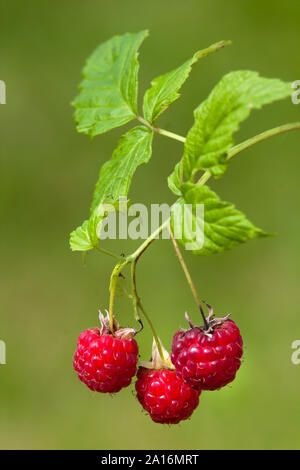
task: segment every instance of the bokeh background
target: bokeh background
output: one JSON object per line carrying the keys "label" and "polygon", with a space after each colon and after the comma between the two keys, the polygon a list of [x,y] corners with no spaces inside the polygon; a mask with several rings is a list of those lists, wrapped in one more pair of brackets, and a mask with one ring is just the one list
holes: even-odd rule
{"label": "bokeh background", "polygon": [[[7,85],[7,105],[0,105],[1,271],[0,294],[0,338],[7,344],[7,365],[0,365],[0,447],[4,449],[254,449],[299,448],[300,367],[291,363],[291,343],[300,337],[299,298],[299,171],[299,133],[293,132],[262,143],[238,156],[223,179],[213,184],[222,198],[236,203],[254,223],[268,231],[277,233],[276,237],[250,242],[230,252],[206,258],[186,253],[185,257],[201,297],[213,304],[218,314],[230,312],[239,325],[245,341],[245,359],[234,385],[218,392],[202,393],[200,406],[190,421],[171,427],[154,424],[142,411],[130,387],[115,397],[95,394],[78,381],[72,367],[72,358],[79,332],[98,323],[97,308],[105,309],[108,304],[108,284],[114,260],[98,253],[89,255],[84,268],[80,254],[71,253],[68,246],[68,234],[86,218],[100,165],[110,157],[118,138],[130,125],[91,140],[76,133],[70,102],[76,93],[84,61],[98,44],[116,34],[148,28],[151,34],[142,47],[140,55],[140,99],[152,78],[179,65],[195,51],[221,39],[233,39],[233,46],[200,61],[183,89],[183,96],[160,119],[159,126],[185,135],[192,123],[192,111],[207,95],[224,73],[238,69],[258,70],[262,75],[293,81],[299,79],[299,1],[276,2],[251,0],[225,2],[221,0],[105,1],[26,2],[1,0],[0,77]],[[172,333],[184,323],[183,316],[186,309],[196,323],[199,316],[170,242],[156,241],[139,262],[137,279],[140,295],[166,346],[170,346]],[[165,180],[183,152],[180,143],[156,135],[152,161],[146,166],[139,168],[134,178],[130,198],[139,202],[174,202]],[[236,137],[239,141],[274,126],[299,120],[300,108],[287,100],[254,112]],[[129,299],[117,298],[117,309],[122,323],[135,326]],[[104,245],[118,253],[132,251],[140,241],[114,241]],[[151,337],[148,327],[139,338],[142,358],[148,359],[151,347]]]}

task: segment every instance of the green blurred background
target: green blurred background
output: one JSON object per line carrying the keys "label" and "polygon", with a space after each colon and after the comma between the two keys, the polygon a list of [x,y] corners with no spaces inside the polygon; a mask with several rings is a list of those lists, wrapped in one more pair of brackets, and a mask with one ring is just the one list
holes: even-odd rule
{"label": "green blurred background", "polygon": [[[291,363],[291,342],[300,338],[299,300],[299,133],[280,135],[245,152],[233,161],[225,178],[213,184],[222,198],[236,203],[255,224],[279,236],[250,242],[230,252],[207,258],[184,254],[200,296],[213,304],[218,315],[230,311],[242,330],[245,344],[245,358],[237,379],[232,386],[216,392],[202,394],[199,407],[190,420],[174,427],[156,425],[143,413],[133,394],[133,386],[114,397],[93,393],[78,381],[72,367],[72,357],[79,332],[98,323],[97,310],[107,308],[109,275],[113,267],[112,258],[92,252],[83,268],[81,256],[69,251],[68,234],[86,218],[100,165],[110,157],[118,138],[130,125],[93,139],[76,133],[69,103],[75,95],[85,60],[98,44],[116,34],[148,28],[151,34],[142,47],[140,55],[140,99],[152,78],[179,65],[195,51],[221,39],[233,39],[233,46],[200,61],[183,90],[183,97],[159,119],[159,126],[184,135],[192,124],[192,112],[226,71],[246,68],[259,71],[263,75],[293,81],[299,79],[299,1],[274,2],[257,0],[229,1],[216,0],[112,1],[19,2],[1,0],[0,77],[7,85],[7,104],[0,106],[1,263],[0,304],[0,338],[7,344],[7,365],[0,365],[0,448],[44,449],[160,449],[299,448],[299,401],[300,367]],[[183,314],[187,310],[195,322],[199,316],[170,241],[155,242],[139,263],[137,277],[140,294],[166,346],[170,346],[172,333],[184,323]],[[151,163],[137,170],[130,195],[131,200],[141,202],[174,202],[165,180],[183,151],[180,143],[156,135]],[[237,135],[237,142],[279,124],[299,120],[300,108],[287,100],[253,113]],[[118,297],[117,308],[122,323],[134,325],[130,300]],[[140,241],[109,242],[104,247],[128,254]],[[147,328],[139,338],[142,358],[148,359],[152,336]]]}

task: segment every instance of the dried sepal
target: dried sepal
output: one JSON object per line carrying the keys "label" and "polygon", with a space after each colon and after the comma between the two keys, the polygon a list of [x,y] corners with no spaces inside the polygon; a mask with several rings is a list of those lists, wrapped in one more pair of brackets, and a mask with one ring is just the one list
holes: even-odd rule
{"label": "dried sepal", "polygon": [[164,347],[161,341],[158,337],[158,340],[160,345],[161,353],[160,352],[156,341],[154,337],[153,339],[152,348],[152,356],[150,361],[140,361],[139,364],[142,367],[150,369],[169,369],[174,370],[175,368],[171,361],[171,359],[169,353]]}
{"label": "dried sepal", "polygon": [[[199,328],[203,333],[209,335],[213,332],[216,327],[220,326],[231,317],[231,313],[228,314],[223,317],[218,317],[214,318],[214,316],[213,307],[204,301],[203,301],[206,305],[208,309],[209,313],[207,317],[206,318],[204,317],[204,313],[201,306],[201,311],[202,315],[205,319],[205,324],[204,326],[198,327],[193,323],[192,322],[187,313],[186,311],[185,314],[185,318],[189,325],[191,329],[195,328]],[[183,335],[189,330],[186,330],[182,328],[183,334]]]}
{"label": "dried sepal", "polygon": [[111,335],[111,334],[115,337],[119,339],[130,339],[134,337],[141,329],[137,331],[135,329],[127,327],[126,328],[122,328],[120,329],[118,321],[114,319],[114,332],[112,333],[109,328],[109,314],[107,310],[106,311],[106,316],[102,315],[104,314],[99,310],[99,318],[101,327],[100,328],[100,335],[104,335],[106,334]]}

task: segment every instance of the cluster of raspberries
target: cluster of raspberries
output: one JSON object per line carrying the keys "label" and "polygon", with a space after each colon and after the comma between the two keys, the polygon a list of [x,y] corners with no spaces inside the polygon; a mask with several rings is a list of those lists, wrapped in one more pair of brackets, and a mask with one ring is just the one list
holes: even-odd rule
{"label": "cluster of raspberries", "polygon": [[228,316],[222,319],[214,319],[212,315],[208,317],[205,327],[196,327],[189,322],[191,329],[177,331],[173,336],[171,359],[168,366],[162,361],[153,361],[138,367],[138,345],[134,338],[136,331],[129,328],[121,329],[117,328],[112,334],[109,330],[107,320],[101,315],[101,327],[96,327],[83,331],[79,336],[73,364],[80,380],[88,386],[91,390],[104,393],[115,393],[130,385],[133,377],[137,375],[136,387],[137,398],[154,422],[160,423],[175,424],[190,417],[193,412],[199,404],[199,396],[203,390],[215,390],[223,387],[234,380],[236,373],[240,366],[243,352],[243,341],[238,327]]}

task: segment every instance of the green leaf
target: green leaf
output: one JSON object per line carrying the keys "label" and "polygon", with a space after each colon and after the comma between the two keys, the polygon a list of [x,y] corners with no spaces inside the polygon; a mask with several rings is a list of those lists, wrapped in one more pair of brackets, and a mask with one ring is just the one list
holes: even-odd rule
{"label": "green leaf", "polygon": [[[225,251],[245,242],[249,239],[268,236],[268,234],[257,228],[249,221],[243,213],[236,209],[234,205],[228,202],[224,202],[211,190],[206,186],[200,186],[190,183],[186,183],[181,186],[182,197],[177,202],[171,216],[171,224],[173,233],[182,234],[178,241],[187,249],[193,250],[193,253],[201,255],[209,255]],[[203,230],[203,220],[196,216],[196,204],[204,204],[204,237],[195,237],[196,229]],[[184,208],[185,213],[184,218],[181,214],[180,208],[184,205],[189,205]]]}
{"label": "green leaf", "polygon": [[83,70],[83,80],[79,87],[79,94],[72,103],[76,110],[74,115],[78,131],[93,136],[103,133],[122,125],[135,118],[137,114],[138,73],[139,65],[137,59],[139,47],[148,34],[147,30],[136,33],[127,33],[121,36],[116,36],[99,46],[89,58]]}
{"label": "green leaf", "polygon": [[184,151],[184,155],[176,172],[171,175],[168,185],[179,187],[184,177],[191,182],[198,170],[209,170],[214,177],[219,177],[226,171],[228,163],[226,160],[228,151],[234,144],[233,135],[239,128],[240,123],[248,117],[252,109],[259,109],[265,104],[288,97],[292,94],[291,84],[283,82],[277,79],[269,79],[260,77],[257,72],[245,71],[237,71],[225,75],[209,96],[194,112],[195,123],[187,135]]}
{"label": "green leaf", "polygon": [[180,97],[179,90],[189,76],[192,66],[195,62],[211,53],[216,51],[225,46],[231,43],[228,41],[221,41],[203,50],[196,52],[193,57],[185,62],[184,64],[172,71],[156,78],[151,83],[152,87],[148,89],[145,94],[143,107],[144,117],[149,123],[153,123],[169,106],[171,104]]}
{"label": "green leaf", "polygon": [[97,246],[99,241],[97,234],[99,231],[100,226],[103,216],[92,215],[89,220],[85,220],[82,225],[75,230],[70,234],[70,246],[72,251],[87,251],[93,249]]}
{"label": "green leaf", "polygon": [[129,131],[121,137],[117,147],[113,153],[112,158],[103,165],[100,171],[99,178],[95,189],[93,201],[91,209],[92,212],[103,202],[117,203],[118,199],[123,196],[127,196],[133,175],[139,165],[148,162],[151,157],[153,133],[150,129],[143,126],[137,126]]}
{"label": "green leaf", "polygon": [[[116,210],[125,210],[124,206],[119,207],[119,198],[127,196],[132,178],[135,171],[140,164],[145,163],[150,159],[152,151],[152,144],[153,132],[144,126],[139,126],[132,129],[122,136],[115,151],[114,151],[111,159],[102,166],[97,184],[95,189],[93,201],[91,208],[91,218],[87,220],[70,235],[70,245],[72,250],[77,251],[85,251],[93,249],[98,245],[101,226],[101,221],[105,218],[109,211]],[[126,202],[126,210],[129,205],[127,200]]]}

